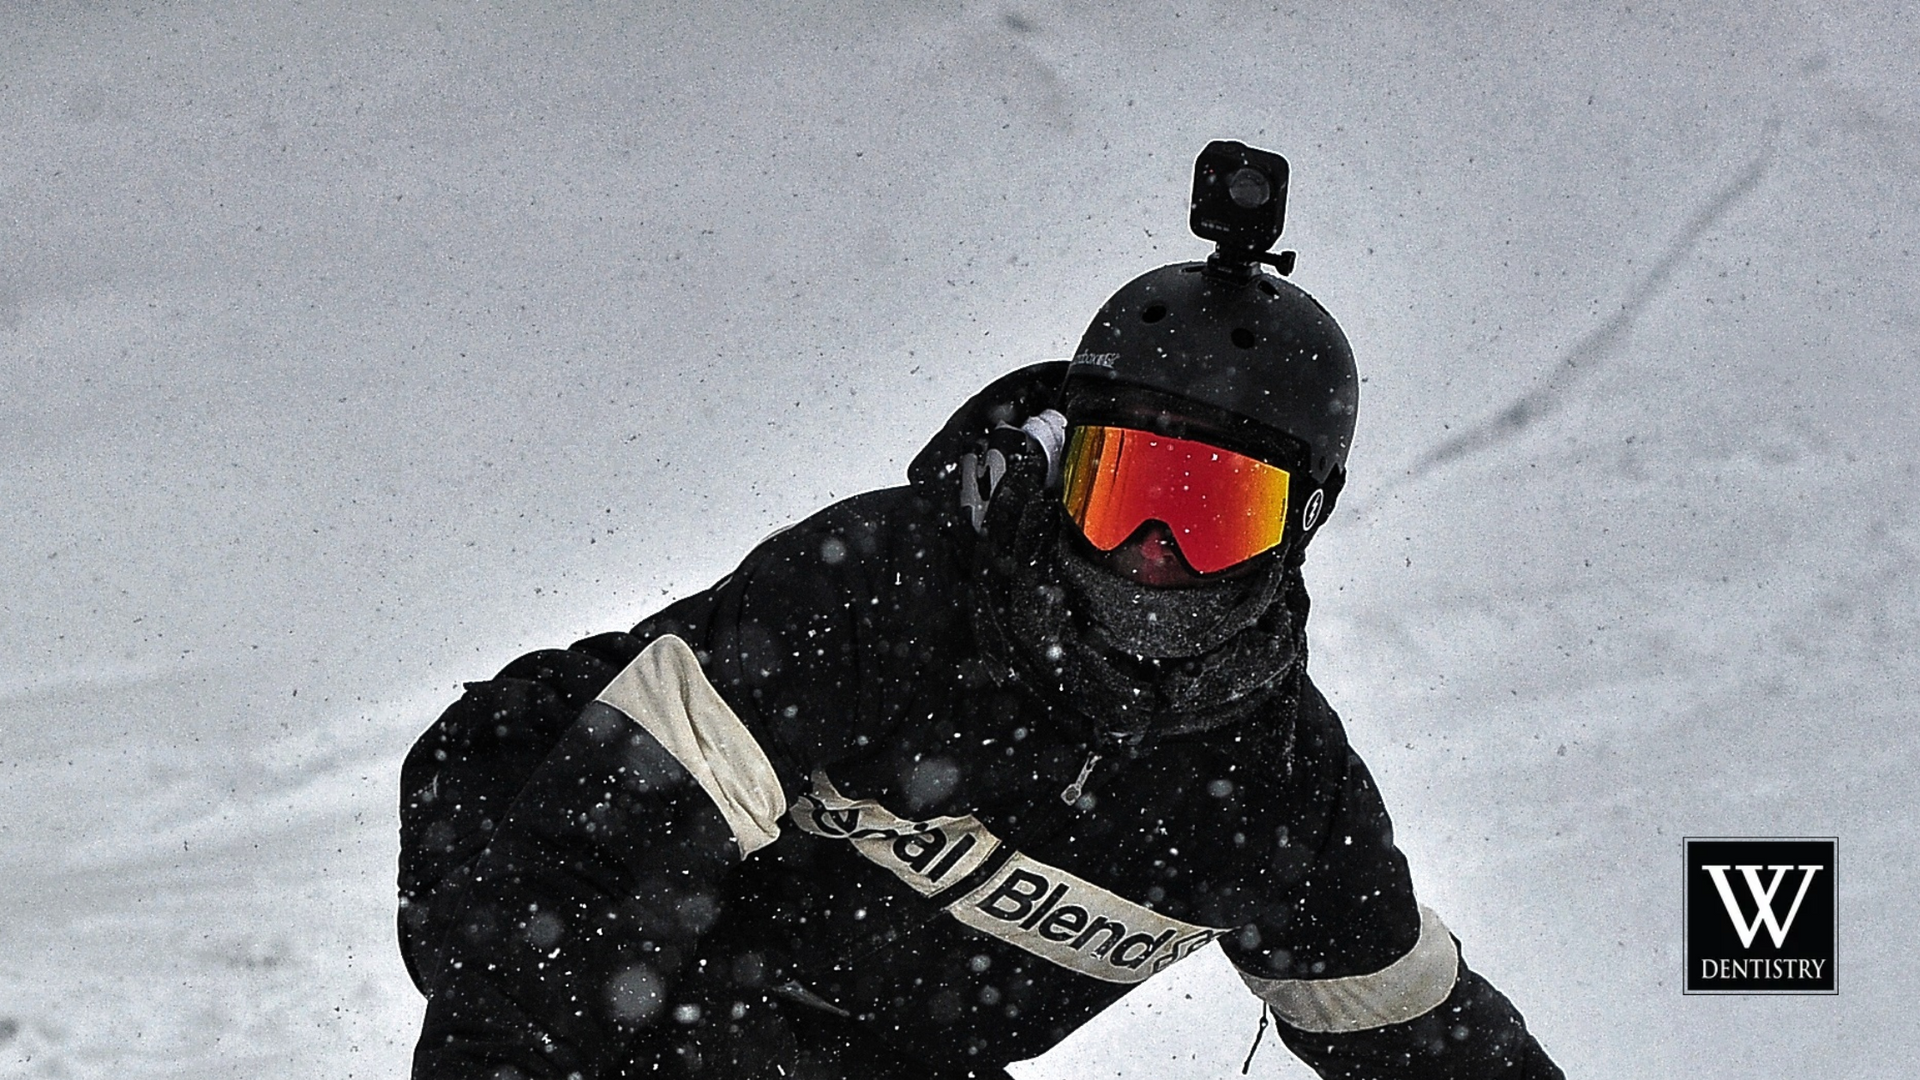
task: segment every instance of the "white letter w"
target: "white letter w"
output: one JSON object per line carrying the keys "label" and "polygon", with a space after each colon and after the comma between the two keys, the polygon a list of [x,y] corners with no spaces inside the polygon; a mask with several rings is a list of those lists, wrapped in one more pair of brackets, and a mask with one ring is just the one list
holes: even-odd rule
{"label": "white letter w", "polygon": [[1756,913],[1751,922],[1743,922],[1738,903],[1725,873],[1731,867],[1724,865],[1709,865],[1701,867],[1712,876],[1725,907],[1741,940],[1743,948],[1750,948],[1760,926],[1765,923],[1776,948],[1782,947],[1815,873],[1825,867],[1818,865],[1802,865],[1797,867],[1804,872],[1801,884],[1784,921],[1777,920],[1773,907],[1774,897],[1786,872],[1796,867],[1789,865],[1770,865],[1765,868],[1774,871],[1771,880],[1763,889],[1759,879],[1760,865],[1742,865],[1734,867],[1741,871],[1757,907]]}

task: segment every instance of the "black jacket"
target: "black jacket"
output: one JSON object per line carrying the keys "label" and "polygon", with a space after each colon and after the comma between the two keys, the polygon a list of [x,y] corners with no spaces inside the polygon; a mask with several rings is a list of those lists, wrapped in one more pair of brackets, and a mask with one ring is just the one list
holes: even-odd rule
{"label": "black jacket", "polygon": [[984,1074],[1044,1051],[1141,980],[1215,940],[1273,1010],[1285,1042],[1326,1077],[1559,1077],[1506,1000],[1464,966],[1438,918],[1417,906],[1380,797],[1332,710],[1302,673],[1254,719],[1129,750],[1105,743],[1068,704],[997,672],[976,646],[968,607],[978,539],[961,508],[954,462],[990,426],[993,408],[1056,375],[1049,369],[1016,373],[969,403],[916,461],[909,486],[852,497],[763,542],[732,575],[633,628],[522,658],[466,693],[415,746],[403,773],[402,949],[430,1005],[416,1057],[416,1078],[491,1076],[504,1063],[529,1076],[766,1075],[817,1020],[855,1033],[922,1076]]}

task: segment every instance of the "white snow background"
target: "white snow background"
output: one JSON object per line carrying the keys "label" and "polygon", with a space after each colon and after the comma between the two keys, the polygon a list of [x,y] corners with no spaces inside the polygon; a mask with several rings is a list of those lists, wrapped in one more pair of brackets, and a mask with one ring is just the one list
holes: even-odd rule
{"label": "white snow background", "polygon": [[[1909,4],[977,3],[2,3],[0,31],[0,1077],[335,1077],[404,1076],[421,1008],[391,943],[398,765],[407,745],[459,691],[520,652],[619,627],[719,576],[766,532],[852,491],[894,483],[921,442],[968,393],[1014,365],[1067,354],[1104,296],[1141,271],[1206,252],[1183,221],[1192,157],[1209,138],[1238,138],[1290,156],[1296,278],[1344,321],[1366,377],[1349,493],[1309,559],[1315,672],[1381,780],[1422,891],[1573,1077],[1907,1077],[1916,1071],[1916,661],[1920,124],[1912,77],[1920,26]],[[1825,997],[1684,997],[1680,992],[1682,836],[1838,836],[1839,994]],[[1237,1076],[1258,1009],[1213,952],[1144,988],[1019,1074],[1028,1078]],[[1270,1036],[1252,1075],[1306,1075]]]}

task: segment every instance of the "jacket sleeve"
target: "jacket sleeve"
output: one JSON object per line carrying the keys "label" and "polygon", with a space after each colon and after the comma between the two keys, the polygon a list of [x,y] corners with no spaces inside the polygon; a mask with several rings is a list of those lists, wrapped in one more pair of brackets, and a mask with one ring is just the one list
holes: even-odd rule
{"label": "jacket sleeve", "polygon": [[731,870],[777,837],[785,810],[815,767],[861,735],[849,687],[861,686],[861,612],[869,611],[858,514],[790,529],[760,547],[732,576],[633,629],[518,661],[490,683],[476,684],[452,710],[483,735],[553,727],[559,732],[498,813],[498,825],[466,842],[474,854],[453,887],[437,889],[408,956],[430,1001],[414,1062],[415,1080],[501,1075],[595,1080],[673,1053],[673,1037],[697,1006],[676,998],[706,932],[720,918]]}
{"label": "jacket sleeve", "polygon": [[636,1037],[670,1018],[673,989],[718,910],[721,881],[739,853],[723,815],[658,741],[604,704],[587,705],[518,794],[478,860],[441,946],[413,1070],[417,1080],[484,1076],[599,1077],[614,1074]]}
{"label": "jacket sleeve", "polygon": [[1345,1032],[1308,1032],[1279,1021],[1277,1031],[1291,1051],[1329,1080],[1564,1080],[1564,1073],[1542,1050],[1509,1000],[1461,962],[1451,991],[1439,1005],[1411,1020],[1376,1028]]}
{"label": "jacket sleeve", "polygon": [[1223,942],[1242,979],[1268,1006],[1288,1047],[1327,1080],[1561,1080],[1563,1074],[1546,1056],[1508,1000],[1461,961],[1458,943],[1435,912],[1416,902],[1404,857],[1393,844],[1391,822],[1365,765],[1340,741],[1339,766],[1322,784],[1320,802],[1327,808],[1310,851],[1300,851],[1284,837],[1275,861],[1294,864],[1296,873],[1275,875],[1298,881],[1285,900],[1250,930]]}

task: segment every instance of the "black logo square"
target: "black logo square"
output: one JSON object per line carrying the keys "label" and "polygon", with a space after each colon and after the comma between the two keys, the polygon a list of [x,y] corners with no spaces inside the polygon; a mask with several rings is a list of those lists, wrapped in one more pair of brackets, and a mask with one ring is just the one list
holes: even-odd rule
{"label": "black logo square", "polygon": [[1685,838],[1685,994],[1836,994],[1835,967],[1836,930],[1835,881],[1837,842],[1835,838]]}

